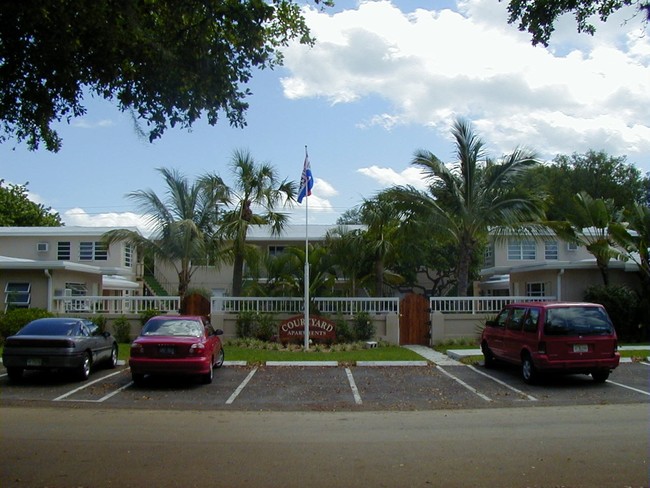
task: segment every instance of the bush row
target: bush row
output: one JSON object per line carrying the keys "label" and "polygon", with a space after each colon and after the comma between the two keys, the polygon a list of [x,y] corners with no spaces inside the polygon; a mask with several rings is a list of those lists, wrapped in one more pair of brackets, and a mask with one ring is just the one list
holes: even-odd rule
{"label": "bush row", "polygon": [[[258,340],[275,342],[278,338],[280,320],[276,319],[274,315],[270,313],[243,312],[238,315],[236,323],[236,337],[245,339],[249,338]],[[331,319],[336,325],[336,343],[349,343],[359,341],[367,341],[374,338],[376,329],[368,313],[361,312],[356,314],[351,322],[340,314]]]}

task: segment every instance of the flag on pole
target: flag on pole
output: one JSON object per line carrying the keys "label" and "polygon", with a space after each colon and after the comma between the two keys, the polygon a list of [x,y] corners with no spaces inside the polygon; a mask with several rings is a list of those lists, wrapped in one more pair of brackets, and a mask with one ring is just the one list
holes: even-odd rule
{"label": "flag on pole", "polygon": [[307,151],[306,152],[304,165],[301,177],[300,186],[298,195],[297,200],[298,203],[302,203],[302,200],[307,196],[311,196],[311,191],[313,187],[313,177]]}

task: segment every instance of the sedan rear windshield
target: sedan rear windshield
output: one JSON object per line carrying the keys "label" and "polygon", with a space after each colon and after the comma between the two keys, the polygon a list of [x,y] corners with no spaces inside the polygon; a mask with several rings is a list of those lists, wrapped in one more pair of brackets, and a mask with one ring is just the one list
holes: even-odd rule
{"label": "sedan rear windshield", "polygon": [[195,321],[179,319],[172,320],[164,320],[166,321],[155,320],[148,322],[143,329],[142,334],[144,336],[176,336],[201,337],[203,332],[203,326]]}
{"label": "sedan rear windshield", "polygon": [[562,308],[554,308],[547,310],[545,326],[544,331],[546,335],[608,335],[613,333],[614,328],[606,312],[602,308],[596,307],[566,307]]}
{"label": "sedan rear windshield", "polygon": [[77,322],[63,322],[58,320],[54,321],[46,320],[38,320],[27,325],[17,333],[17,335],[26,336],[32,335],[35,336],[70,336],[77,335],[79,329]]}

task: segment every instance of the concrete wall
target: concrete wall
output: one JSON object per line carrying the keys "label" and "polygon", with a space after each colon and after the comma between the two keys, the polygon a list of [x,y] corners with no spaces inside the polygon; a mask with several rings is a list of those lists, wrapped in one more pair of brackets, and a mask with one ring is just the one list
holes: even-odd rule
{"label": "concrete wall", "polygon": [[443,343],[451,340],[471,338],[478,339],[484,326],[486,320],[497,315],[495,314],[444,314],[439,312],[431,313],[431,321],[432,325],[431,332],[431,339],[432,345]]}

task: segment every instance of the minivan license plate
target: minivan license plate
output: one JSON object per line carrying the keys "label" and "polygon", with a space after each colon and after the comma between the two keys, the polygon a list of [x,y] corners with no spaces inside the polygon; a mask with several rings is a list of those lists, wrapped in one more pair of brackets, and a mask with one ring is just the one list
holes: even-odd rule
{"label": "minivan license plate", "polygon": [[586,344],[574,344],[573,347],[573,352],[578,353],[585,353],[589,351],[589,346]]}

